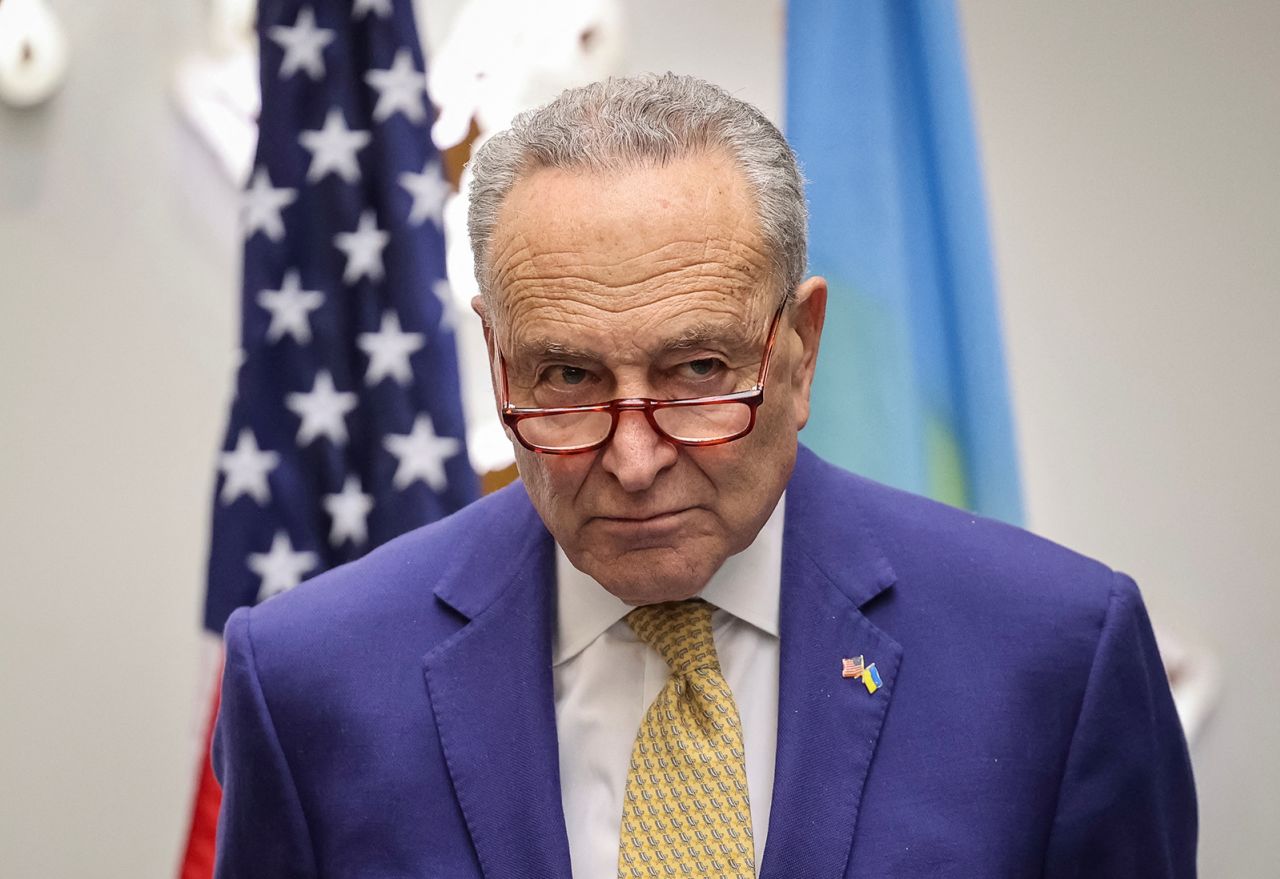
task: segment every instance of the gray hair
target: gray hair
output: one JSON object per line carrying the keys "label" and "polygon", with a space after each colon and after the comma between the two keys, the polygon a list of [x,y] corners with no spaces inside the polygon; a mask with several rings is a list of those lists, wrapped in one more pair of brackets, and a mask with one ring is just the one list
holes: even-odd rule
{"label": "gray hair", "polygon": [[566,91],[547,105],[518,115],[510,128],[487,140],[470,161],[472,174],[468,223],[477,281],[485,299],[490,298],[490,245],[504,200],[522,176],[542,168],[619,171],[645,164],[665,165],[671,161],[709,151],[724,150],[735,160],[755,198],[759,230],[768,253],[779,296],[790,297],[805,273],[807,258],[807,217],[803,181],[794,153],[779,131],[757,108],[698,78],[667,73],[613,78]]}

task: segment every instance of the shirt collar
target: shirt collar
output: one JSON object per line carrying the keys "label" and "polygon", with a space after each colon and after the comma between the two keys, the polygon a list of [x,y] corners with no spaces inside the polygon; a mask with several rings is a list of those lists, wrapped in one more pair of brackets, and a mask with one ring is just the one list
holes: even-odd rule
{"label": "shirt collar", "polygon": [[[743,551],[726,559],[699,594],[706,601],[774,637],[779,635],[779,609],[785,492],[767,521],[751,544]],[[612,625],[625,617],[632,608],[607,591],[592,578],[574,567],[557,543],[556,551],[557,623],[552,655],[553,665],[560,665],[578,654]]]}

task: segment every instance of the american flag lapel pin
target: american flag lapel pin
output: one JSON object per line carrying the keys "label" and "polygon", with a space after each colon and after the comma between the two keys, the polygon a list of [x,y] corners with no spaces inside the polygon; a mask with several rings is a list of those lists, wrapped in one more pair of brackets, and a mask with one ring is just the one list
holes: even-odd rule
{"label": "american flag lapel pin", "polygon": [[860,655],[853,658],[846,658],[842,659],[842,677],[847,678],[861,678],[864,671],[864,657]]}
{"label": "american flag lapel pin", "polygon": [[874,662],[866,664],[864,656],[860,655],[856,657],[842,659],[841,673],[843,678],[854,679],[860,679],[866,688],[869,694],[873,694],[883,686],[883,681]]}

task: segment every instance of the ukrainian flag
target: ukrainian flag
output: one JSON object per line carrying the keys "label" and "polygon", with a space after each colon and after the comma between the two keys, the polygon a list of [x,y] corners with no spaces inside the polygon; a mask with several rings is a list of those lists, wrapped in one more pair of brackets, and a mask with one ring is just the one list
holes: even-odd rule
{"label": "ukrainian flag", "polygon": [[1021,522],[1022,511],[997,305],[958,19],[951,1],[791,0],[788,7],[787,132],[809,181],[811,270],[830,281],[830,300],[813,397],[813,415],[801,438],[825,458],[876,479],[1011,522]]}
{"label": "ukrainian flag", "polygon": [[872,663],[863,671],[862,680],[869,693],[874,694],[879,688],[883,686],[883,682],[874,662]]}

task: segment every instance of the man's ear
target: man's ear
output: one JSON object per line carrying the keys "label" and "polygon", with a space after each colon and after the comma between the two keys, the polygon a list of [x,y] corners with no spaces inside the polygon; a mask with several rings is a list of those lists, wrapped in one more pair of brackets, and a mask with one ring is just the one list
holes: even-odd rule
{"label": "man's ear", "polygon": [[496,348],[494,340],[494,332],[488,306],[481,295],[476,295],[471,301],[471,307],[481,321],[491,384],[494,394],[495,406],[497,406],[500,392],[497,361],[495,355]]}
{"label": "man's ear", "polygon": [[494,348],[493,344],[491,318],[487,304],[482,295],[477,295],[472,298],[470,305],[481,321],[486,347],[486,352],[490,360],[491,369],[493,365],[493,354]]}
{"label": "man's ear", "polygon": [[826,280],[819,276],[813,276],[804,281],[797,289],[794,303],[791,307],[792,315],[792,330],[800,341],[799,356],[792,367],[793,396],[797,429],[802,429],[809,419],[809,400],[817,360],[822,329],[824,324],[828,289]]}

